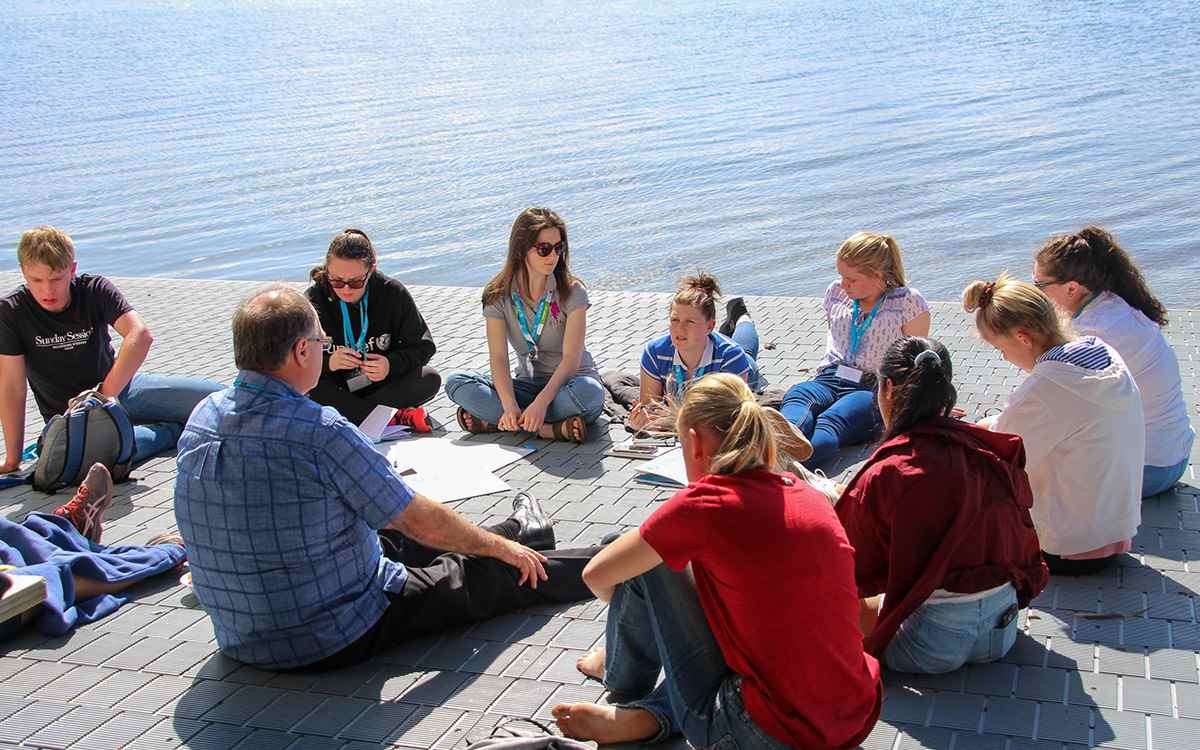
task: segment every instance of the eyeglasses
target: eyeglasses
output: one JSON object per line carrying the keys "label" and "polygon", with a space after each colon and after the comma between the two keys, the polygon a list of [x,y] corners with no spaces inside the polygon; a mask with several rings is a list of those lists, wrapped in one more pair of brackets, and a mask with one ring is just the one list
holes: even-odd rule
{"label": "eyeglasses", "polygon": [[1040,281],[1035,279],[1031,282],[1037,289],[1042,290],[1049,286],[1064,283],[1058,280],[1042,280]]}
{"label": "eyeglasses", "polygon": [[560,241],[553,244],[544,242],[532,244],[531,249],[537,252],[539,256],[544,258],[549,256],[552,252],[561,257],[566,249],[566,241]]}
{"label": "eyeglasses", "polygon": [[361,289],[367,282],[371,275],[372,271],[368,271],[364,276],[352,279],[342,279],[331,276],[327,271],[325,275],[328,282],[332,288],[339,289],[346,287],[353,289]]}
{"label": "eyeglasses", "polygon": [[334,343],[332,337],[326,336],[310,336],[305,338],[305,340],[310,341],[320,342],[323,353],[332,353],[334,349]]}

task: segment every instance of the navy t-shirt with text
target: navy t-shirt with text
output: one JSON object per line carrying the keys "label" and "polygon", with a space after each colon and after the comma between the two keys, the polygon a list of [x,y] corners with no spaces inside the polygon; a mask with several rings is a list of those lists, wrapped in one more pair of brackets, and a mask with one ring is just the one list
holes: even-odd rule
{"label": "navy t-shirt with text", "polygon": [[25,284],[0,300],[0,355],[23,355],[29,384],[44,419],[63,413],[69,400],[85,390],[96,387],[107,375],[115,359],[109,326],[133,308],[112,282],[101,276],[84,274],[73,279],[70,288],[71,301],[64,311],[53,313],[42,308]]}

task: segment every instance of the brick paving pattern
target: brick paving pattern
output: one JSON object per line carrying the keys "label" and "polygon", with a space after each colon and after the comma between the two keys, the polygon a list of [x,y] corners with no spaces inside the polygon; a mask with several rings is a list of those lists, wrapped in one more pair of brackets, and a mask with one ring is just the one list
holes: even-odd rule
{"label": "brick paving pattern", "polygon": [[[211,625],[189,590],[166,576],[141,584],[118,613],[64,637],[48,639],[28,630],[0,645],[0,748],[244,748],[250,750],[357,750],[380,747],[455,749],[483,736],[506,715],[545,719],[556,702],[599,699],[604,690],[575,672],[574,659],[603,638],[605,607],[596,601],[523,611],[438,637],[406,643],[369,664],[322,675],[273,674],[241,665],[218,654]],[[1200,483],[1194,474],[1200,447],[1196,448],[1183,486],[1146,502],[1134,552],[1102,575],[1084,578],[1058,577],[1022,616],[1023,633],[1004,661],[939,676],[888,674],[882,720],[862,746],[871,750],[1064,750],[1086,746],[1148,750],[1190,750],[1200,746],[1200,622],[1196,619],[1200,574]],[[537,452],[500,472],[510,486],[536,493],[555,520],[560,545],[595,543],[607,533],[637,526],[668,493],[634,482],[636,462],[602,455],[610,442],[625,437],[622,426],[594,427],[591,441],[579,447],[536,440]],[[121,279],[120,285],[157,336],[145,371],[205,376],[229,384],[235,374],[229,328],[234,302],[262,284],[245,282]],[[823,353],[825,327],[817,299],[772,297],[747,299],[766,345],[759,362],[772,383],[786,386],[806,378]],[[951,349],[961,404],[975,417],[996,411],[1021,375],[975,337],[968,315],[945,303],[933,305],[933,333]],[[666,294],[594,292],[587,343],[600,366],[636,369],[643,341],[664,329]],[[414,286],[413,291],[439,346],[433,364],[442,371],[488,368],[477,289]],[[136,481],[119,486],[105,526],[105,543],[139,543],[173,526],[174,457],[154,458],[134,472]],[[1176,310],[1167,331],[1181,362],[1189,410],[1196,415],[1200,362],[1200,311]],[[49,496],[24,487],[0,491],[0,513],[20,521],[30,511],[49,511],[67,495]],[[508,494],[463,500],[455,507],[480,524],[499,521],[509,512]],[[457,432],[452,406],[443,394],[431,404],[431,416],[450,432]],[[850,472],[870,449],[852,450],[831,473]],[[36,436],[42,422],[28,399],[28,437]],[[1115,620],[1084,617],[1105,611],[1129,615]],[[15,274],[0,274],[0,288],[20,283]],[[510,441],[517,437],[490,435],[472,439]]]}

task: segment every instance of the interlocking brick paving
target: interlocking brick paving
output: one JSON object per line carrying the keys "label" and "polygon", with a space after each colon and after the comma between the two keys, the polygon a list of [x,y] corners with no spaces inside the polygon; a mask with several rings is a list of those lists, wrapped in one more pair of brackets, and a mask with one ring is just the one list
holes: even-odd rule
{"label": "interlocking brick paving", "polygon": [[[117,614],[54,640],[28,630],[0,645],[0,747],[111,748],[363,749],[377,747],[457,749],[487,734],[505,715],[546,719],[554,702],[599,699],[603,689],[574,672],[573,659],[603,638],[605,608],[598,602],[535,608],[444,635],[406,643],[368,664],[322,675],[274,674],[241,665],[217,653],[211,625],[188,590],[165,576],[140,585]],[[1055,579],[1023,617],[1023,633],[1006,659],[940,676],[887,675],[883,718],[862,746],[874,750],[940,749],[1057,750],[1087,746],[1166,750],[1200,748],[1200,631],[1196,601],[1200,583],[1200,489],[1194,471],[1199,445],[1183,486],[1146,502],[1134,552],[1101,576]],[[579,447],[535,441],[538,451],[501,472],[510,486],[535,492],[555,519],[559,544],[592,543],[610,531],[633,528],[668,494],[633,482],[633,462],[602,456],[608,444],[625,436],[622,426],[594,427],[591,441]],[[262,284],[246,282],[121,279],[118,283],[151,326],[156,339],[145,370],[231,381],[235,373],[228,321],[236,302]],[[808,377],[824,351],[825,324],[816,299],[772,297],[747,299],[765,345],[759,360],[773,384],[786,386]],[[933,304],[933,333],[951,348],[961,404],[975,417],[997,409],[1022,376],[975,336],[968,316],[953,304]],[[588,345],[601,367],[636,369],[643,341],[664,329],[667,295],[596,291],[589,319]],[[477,289],[414,286],[413,291],[439,346],[433,364],[443,371],[488,368]],[[140,542],[173,527],[174,457],[164,455],[135,470],[136,481],[119,486],[105,530],[105,543]],[[1200,311],[1175,310],[1167,332],[1180,358],[1190,412],[1197,413]],[[24,487],[0,491],[0,513],[17,521],[30,511],[48,511],[64,499]],[[456,504],[473,521],[487,523],[508,515],[509,496],[497,493]],[[431,405],[431,414],[448,432],[457,433],[452,405],[441,395]],[[830,474],[848,472],[870,449],[852,450]],[[30,397],[27,404],[27,436],[34,437],[42,424]],[[1114,611],[1134,614],[1128,619],[1094,620],[1079,615]],[[0,274],[0,289],[20,283],[16,274]],[[489,435],[471,439],[510,441],[516,436]]]}

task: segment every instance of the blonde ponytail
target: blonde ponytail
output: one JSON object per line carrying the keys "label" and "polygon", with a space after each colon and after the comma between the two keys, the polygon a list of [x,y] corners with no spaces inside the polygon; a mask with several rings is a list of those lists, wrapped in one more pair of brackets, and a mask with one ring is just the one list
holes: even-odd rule
{"label": "blonde ponytail", "polygon": [[690,386],[677,410],[676,427],[681,435],[691,428],[706,429],[720,439],[720,444],[711,459],[708,473],[730,475],[761,468],[772,469],[775,465],[780,445],[779,434],[776,428],[776,418],[783,419],[775,410],[761,406],[748,386],[740,377],[727,373],[714,373],[702,377]]}
{"label": "blonde ponytail", "polygon": [[1057,312],[1051,300],[1039,289],[1032,284],[1014,279],[1004,272],[994,281],[975,280],[965,288],[962,297],[964,311],[975,313],[976,328],[987,335],[1007,335],[1019,328],[1050,341],[1064,339],[1065,335]]}

